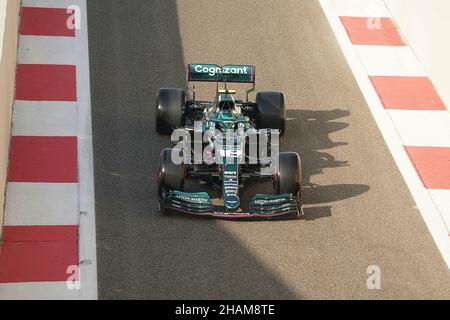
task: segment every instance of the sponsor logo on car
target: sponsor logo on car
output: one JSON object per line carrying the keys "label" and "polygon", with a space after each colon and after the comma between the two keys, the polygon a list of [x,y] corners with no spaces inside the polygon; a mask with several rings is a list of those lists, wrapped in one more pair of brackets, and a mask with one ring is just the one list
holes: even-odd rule
{"label": "sponsor logo on car", "polygon": [[289,199],[283,198],[279,198],[275,199],[259,199],[254,201],[254,204],[257,205],[277,204],[282,203],[287,201]]}
{"label": "sponsor logo on car", "polygon": [[250,65],[233,65],[219,66],[215,64],[190,64],[188,68],[189,72],[189,81],[225,82],[252,83],[254,82],[255,76],[254,67]]}
{"label": "sponsor logo on car", "polygon": [[223,212],[217,211],[213,213],[216,215],[231,216],[249,216],[252,214],[248,212]]}
{"label": "sponsor logo on car", "polygon": [[208,199],[201,197],[188,196],[180,195],[174,195],[174,198],[178,200],[190,202],[201,203],[208,203],[209,201]]}
{"label": "sponsor logo on car", "polygon": [[222,68],[218,66],[204,65],[199,64],[197,65],[193,65],[193,68],[196,73],[206,73],[210,76],[214,76],[218,74],[231,74],[240,75],[238,74],[245,75],[250,74],[250,67],[248,66],[225,66]]}

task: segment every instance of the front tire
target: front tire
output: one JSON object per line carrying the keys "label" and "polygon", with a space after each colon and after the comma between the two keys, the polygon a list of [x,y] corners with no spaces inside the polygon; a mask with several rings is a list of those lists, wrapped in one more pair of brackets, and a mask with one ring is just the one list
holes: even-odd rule
{"label": "front tire", "polygon": [[173,148],[166,148],[161,152],[160,159],[160,165],[158,179],[158,191],[160,198],[163,190],[167,191],[174,190],[183,191],[186,173],[186,168],[185,164],[178,165],[174,164],[171,158]]}
{"label": "front tire", "polygon": [[298,154],[294,152],[281,152],[279,155],[279,165],[274,181],[274,194],[291,194],[295,196],[300,200],[301,192],[301,180],[302,176],[301,169],[301,160]]}

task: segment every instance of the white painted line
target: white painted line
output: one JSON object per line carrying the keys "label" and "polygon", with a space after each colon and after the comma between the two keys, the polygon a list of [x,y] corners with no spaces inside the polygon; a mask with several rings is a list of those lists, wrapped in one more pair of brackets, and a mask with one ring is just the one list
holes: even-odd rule
{"label": "white painted line", "polygon": [[442,216],[443,219],[447,227],[450,237],[450,190],[431,189],[433,190],[429,190],[429,192],[435,203]]}
{"label": "white painted line", "polygon": [[6,198],[5,225],[12,226],[56,225],[78,225],[77,195],[78,191],[78,184],[28,183],[8,183],[6,190],[7,197]]}
{"label": "white painted line", "polygon": [[18,64],[51,64],[76,65],[76,42],[74,38],[70,37],[42,36],[19,36]]}
{"label": "white painted line", "polygon": [[418,146],[441,147],[450,147],[450,113],[447,111],[434,111],[412,110],[390,110],[388,111],[402,139],[403,143],[407,146]]}
{"label": "white painted line", "polygon": [[70,102],[56,102],[34,101],[23,101],[17,100],[14,105],[12,132],[13,136],[77,136],[77,107],[76,103]]}
{"label": "white painted line", "polygon": [[368,75],[375,76],[425,76],[427,75],[416,57],[410,47],[406,46],[372,46],[356,45],[354,47],[358,54],[365,68]]}
{"label": "white painted line", "polygon": [[390,14],[383,0],[333,0],[334,5],[338,16],[366,17],[390,17]]}
{"label": "white painted line", "polygon": [[447,265],[450,270],[450,238],[446,227],[442,220],[442,218],[433,201],[423,185],[403,147],[404,143],[399,136],[395,127],[389,115],[384,108],[375,90],[372,85],[364,67],[347,35],[334,6],[334,1],[330,0],[320,0],[321,5],[335,34],[350,67],[365,98],[373,116],[398,167],[405,181],[430,232]]}
{"label": "white painted line", "polygon": [[36,283],[30,282],[32,283],[14,283],[0,284],[0,296],[2,300],[78,300],[79,290],[69,290],[67,287],[66,282],[40,282]]}
{"label": "white painted line", "polygon": [[97,269],[95,213],[94,179],[93,160],[92,126],[91,119],[90,77],[89,62],[87,11],[86,0],[79,0],[75,3],[80,6],[81,14],[81,29],[77,31],[77,81],[78,103],[78,138],[79,186],[79,209],[82,213],[80,216],[80,234],[79,247],[80,265],[81,283],[80,298],[84,300],[92,300],[98,298],[97,285]]}
{"label": "white painted line", "polygon": [[22,0],[22,6],[25,7],[34,7],[53,8],[67,8],[72,5],[76,4],[77,0]]}

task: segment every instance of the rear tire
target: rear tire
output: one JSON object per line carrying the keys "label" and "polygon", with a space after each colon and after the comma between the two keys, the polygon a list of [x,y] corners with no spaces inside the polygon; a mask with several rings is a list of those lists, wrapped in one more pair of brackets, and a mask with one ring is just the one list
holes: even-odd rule
{"label": "rear tire", "polygon": [[155,122],[156,120],[156,130],[158,134],[165,134],[163,135],[171,134],[175,128],[181,127],[183,124],[183,110],[186,100],[186,95],[185,90],[177,88],[161,88],[158,93],[156,99]]}
{"label": "rear tire", "polygon": [[280,132],[280,136],[284,136],[285,128],[286,117],[285,98],[283,92],[261,92],[257,94],[256,101],[257,106],[256,125],[257,129],[278,129]]}

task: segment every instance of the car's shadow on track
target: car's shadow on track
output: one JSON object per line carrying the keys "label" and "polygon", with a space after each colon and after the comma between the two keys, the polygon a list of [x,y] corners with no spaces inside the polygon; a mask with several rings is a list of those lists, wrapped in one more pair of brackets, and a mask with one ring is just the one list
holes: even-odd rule
{"label": "car's shadow on track", "polygon": [[355,197],[368,191],[370,187],[366,185],[356,184],[349,182],[343,182],[342,184],[326,185],[319,185],[312,182],[312,176],[324,174],[324,170],[329,169],[336,169],[352,165],[344,159],[337,159],[331,154],[326,151],[348,144],[344,141],[333,141],[329,134],[346,129],[349,125],[344,119],[350,115],[349,111],[340,109],[320,110],[302,110],[301,109],[288,110],[287,115],[287,128],[285,137],[283,139],[281,149],[285,151],[295,151],[300,154],[302,161],[302,201],[305,206],[304,212],[306,220],[312,220],[332,216],[332,208],[331,203]]}

